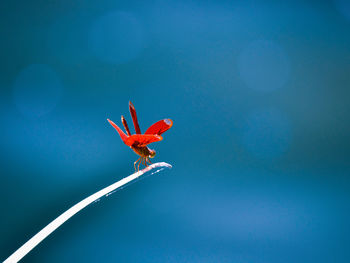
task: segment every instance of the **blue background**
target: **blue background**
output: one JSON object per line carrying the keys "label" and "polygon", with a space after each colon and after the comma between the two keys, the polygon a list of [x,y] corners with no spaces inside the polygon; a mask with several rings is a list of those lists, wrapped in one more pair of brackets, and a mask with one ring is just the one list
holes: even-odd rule
{"label": "blue background", "polygon": [[4,259],[57,216],[85,197],[133,172],[133,163],[137,156],[123,144],[115,130],[106,122],[107,117],[119,124],[122,113],[132,127],[127,101],[132,100],[137,110],[142,131],[158,119],[171,118],[175,124],[164,136],[164,141],[150,145],[158,152],[154,161],[170,162],[173,168],[134,184],[90,206],[72,218],[26,256],[22,262],[350,262],[350,191],[349,165],[350,157],[350,4],[347,0],[324,1],[85,1],[15,1],[1,1],[0,16],[0,89],[1,198],[0,259]]}

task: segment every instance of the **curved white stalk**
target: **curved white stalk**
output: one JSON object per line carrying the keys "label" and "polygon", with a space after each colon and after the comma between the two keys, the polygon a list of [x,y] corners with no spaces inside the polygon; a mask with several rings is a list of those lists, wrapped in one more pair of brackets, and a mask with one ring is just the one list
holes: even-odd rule
{"label": "curved white stalk", "polygon": [[126,177],[115,183],[99,191],[84,199],[66,211],[55,219],[35,235],[24,244],[3,262],[6,263],[10,263],[17,262],[20,260],[29,252],[34,248],[43,240],[65,222],[74,215],[87,206],[100,198],[109,194],[121,187],[134,180],[138,178],[154,168],[171,168],[172,166],[164,162],[160,162],[151,165],[142,170],[135,173]]}

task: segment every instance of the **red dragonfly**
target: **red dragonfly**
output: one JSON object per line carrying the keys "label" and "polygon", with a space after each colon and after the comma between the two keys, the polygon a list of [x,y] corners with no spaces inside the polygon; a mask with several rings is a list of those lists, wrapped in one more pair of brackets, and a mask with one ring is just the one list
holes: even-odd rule
{"label": "red dragonfly", "polygon": [[151,163],[150,158],[154,158],[156,151],[147,147],[148,144],[159,141],[160,141],[164,138],[160,135],[172,127],[173,123],[172,119],[164,119],[157,122],[152,125],[148,128],[144,134],[142,134],[138,123],[136,112],[134,105],[129,101],[129,108],[130,112],[133,122],[136,134],[131,135],[129,128],[125,119],[122,115],[121,120],[127,134],[126,134],[111,120],[107,119],[110,124],[116,129],[124,143],[131,148],[134,152],[141,157],[134,162],[135,171],[137,162],[138,163],[137,170],[138,172],[141,163],[148,167],[147,163]]}

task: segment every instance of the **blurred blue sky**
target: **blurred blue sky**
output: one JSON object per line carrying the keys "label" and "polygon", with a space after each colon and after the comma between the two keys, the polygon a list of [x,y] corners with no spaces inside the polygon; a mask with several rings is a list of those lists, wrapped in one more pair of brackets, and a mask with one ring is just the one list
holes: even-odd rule
{"label": "blurred blue sky", "polygon": [[107,123],[106,117],[120,124],[120,115],[124,115],[132,126],[128,110],[129,99],[135,104],[142,132],[158,119],[171,118],[175,125],[164,134],[164,141],[150,145],[158,152],[154,160],[172,163],[173,168],[135,184],[87,208],[65,224],[24,258],[23,262],[304,262],[350,262],[349,194],[350,132],[350,3],[345,0],[313,1],[103,1],[2,1],[0,11],[0,69],[0,118],[2,125],[0,132],[1,196],[0,257],[4,259],[58,215],[85,197],[133,172],[133,163],[138,157],[123,144],[115,130]]}

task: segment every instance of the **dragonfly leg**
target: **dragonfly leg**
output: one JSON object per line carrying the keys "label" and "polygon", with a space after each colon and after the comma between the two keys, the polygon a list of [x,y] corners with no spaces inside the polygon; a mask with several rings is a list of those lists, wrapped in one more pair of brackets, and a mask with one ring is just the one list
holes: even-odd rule
{"label": "dragonfly leg", "polygon": [[147,157],[145,157],[144,160],[144,164],[147,168],[148,166],[147,161]]}
{"label": "dragonfly leg", "polygon": [[[138,158],[134,163],[134,167],[136,172],[136,166],[137,162],[143,157]],[[139,166],[138,165],[138,167],[139,167]]]}
{"label": "dragonfly leg", "polygon": [[144,160],[144,164],[147,168],[148,166],[147,161],[148,157],[145,157]]}
{"label": "dragonfly leg", "polygon": [[138,167],[137,171],[139,171],[139,169],[140,165],[143,160],[143,157],[138,158],[141,159],[138,165]]}

